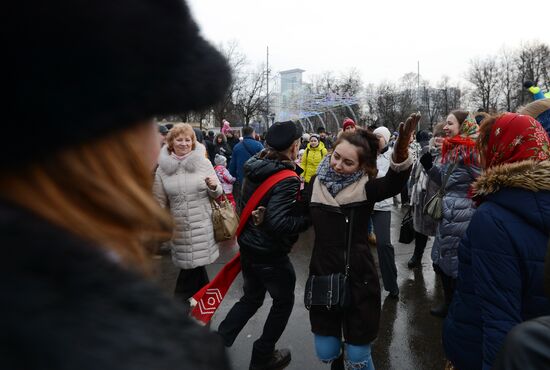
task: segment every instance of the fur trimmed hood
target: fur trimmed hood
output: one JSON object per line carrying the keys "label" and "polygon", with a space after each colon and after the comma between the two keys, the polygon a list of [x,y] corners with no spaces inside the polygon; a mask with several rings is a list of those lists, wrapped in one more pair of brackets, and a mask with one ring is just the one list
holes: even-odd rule
{"label": "fur trimmed hood", "polygon": [[524,161],[496,166],[485,171],[472,186],[473,195],[476,197],[483,197],[495,193],[503,188],[518,188],[534,192],[541,191],[550,191],[550,161],[540,161],[527,160]]}
{"label": "fur trimmed hood", "polygon": [[210,165],[210,163],[206,157],[206,150],[205,146],[197,142],[194,150],[184,159],[180,161],[172,157],[168,150],[166,144],[161,150],[159,158],[159,167],[169,176],[174,174],[181,165],[185,171],[191,173],[196,172],[206,166]]}

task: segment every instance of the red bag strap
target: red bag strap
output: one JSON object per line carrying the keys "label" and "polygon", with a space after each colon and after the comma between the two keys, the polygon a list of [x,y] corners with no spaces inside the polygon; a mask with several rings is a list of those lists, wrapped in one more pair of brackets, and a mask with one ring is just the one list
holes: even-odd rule
{"label": "red bag strap", "polygon": [[258,205],[261,200],[274,185],[285,179],[292,177],[299,177],[294,171],[286,169],[278,172],[272,175],[261,184],[252,195],[248,201],[240,217],[240,221],[238,227],[234,236],[238,237],[244,228],[252,212]]}

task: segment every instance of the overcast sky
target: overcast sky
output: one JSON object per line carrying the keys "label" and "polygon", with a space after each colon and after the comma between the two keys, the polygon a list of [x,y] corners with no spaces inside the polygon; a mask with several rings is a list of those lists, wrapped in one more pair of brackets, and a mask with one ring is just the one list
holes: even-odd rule
{"label": "overcast sky", "polygon": [[[354,67],[360,71],[365,82],[396,81],[407,72],[416,72],[418,60],[421,75],[435,83],[445,74],[462,84],[470,59],[497,53],[502,48],[516,49],[522,42],[534,40],[550,42],[549,24],[542,24],[550,12],[550,1],[466,0],[459,1],[431,0],[408,1],[404,0],[240,0],[186,0],[205,37],[215,44],[237,39],[241,49],[253,63],[265,62],[266,46],[269,46],[272,71],[300,68],[307,71],[305,77],[325,71],[344,72]],[[529,13],[534,20],[529,22]]]}

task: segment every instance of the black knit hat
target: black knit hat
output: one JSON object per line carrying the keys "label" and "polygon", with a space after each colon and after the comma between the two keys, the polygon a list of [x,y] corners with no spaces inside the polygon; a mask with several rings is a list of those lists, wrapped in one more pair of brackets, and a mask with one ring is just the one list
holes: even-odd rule
{"label": "black knit hat", "polygon": [[276,122],[268,129],[266,137],[266,143],[272,148],[278,151],[283,151],[289,148],[295,140],[301,138],[303,131],[302,127],[298,125],[291,121],[285,121],[283,122]]}
{"label": "black knit hat", "polygon": [[[125,128],[158,115],[180,113],[203,109],[217,102],[223,95],[230,82],[230,72],[226,61],[209,43],[202,39],[185,3],[181,0],[58,0],[51,2],[39,0],[23,0],[10,3],[6,20],[2,22],[3,33],[9,36],[3,73],[8,81],[2,86],[14,99],[14,103],[6,105],[7,114],[0,144],[0,168],[27,163],[61,149],[103,136],[115,130]],[[22,130],[26,131],[24,149],[15,136],[21,136]]]}

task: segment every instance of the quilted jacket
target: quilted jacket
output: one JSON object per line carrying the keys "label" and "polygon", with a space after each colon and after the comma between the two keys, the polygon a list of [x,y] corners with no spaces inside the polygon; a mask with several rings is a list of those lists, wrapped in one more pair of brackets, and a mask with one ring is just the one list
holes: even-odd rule
{"label": "quilted jacket", "polygon": [[[468,193],[470,186],[479,175],[480,169],[473,165],[465,165],[462,159],[460,159],[455,169],[451,172],[447,183],[445,187],[445,194],[443,198],[442,206],[443,216],[437,229],[431,256],[434,264],[439,266],[446,275],[456,278],[458,270],[458,259],[457,252],[460,241],[466,230],[475,210],[472,200],[468,197]],[[440,184],[452,165],[451,163],[447,163],[440,166],[433,166],[428,173],[431,179]]]}
{"label": "quilted jacket", "polygon": [[219,254],[218,246],[214,239],[212,220],[212,211],[210,199],[219,197],[223,192],[220,183],[214,191],[207,188],[205,177],[217,177],[211,163],[205,156],[205,149],[203,145],[197,144],[195,149],[185,158],[181,161],[171,157],[166,147],[162,148],[156,173],[153,191],[156,198],[163,207],[169,208],[174,220],[175,227],[171,242],[172,246],[172,259],[175,265],[183,269],[190,269],[212,263],[218,258]]}

